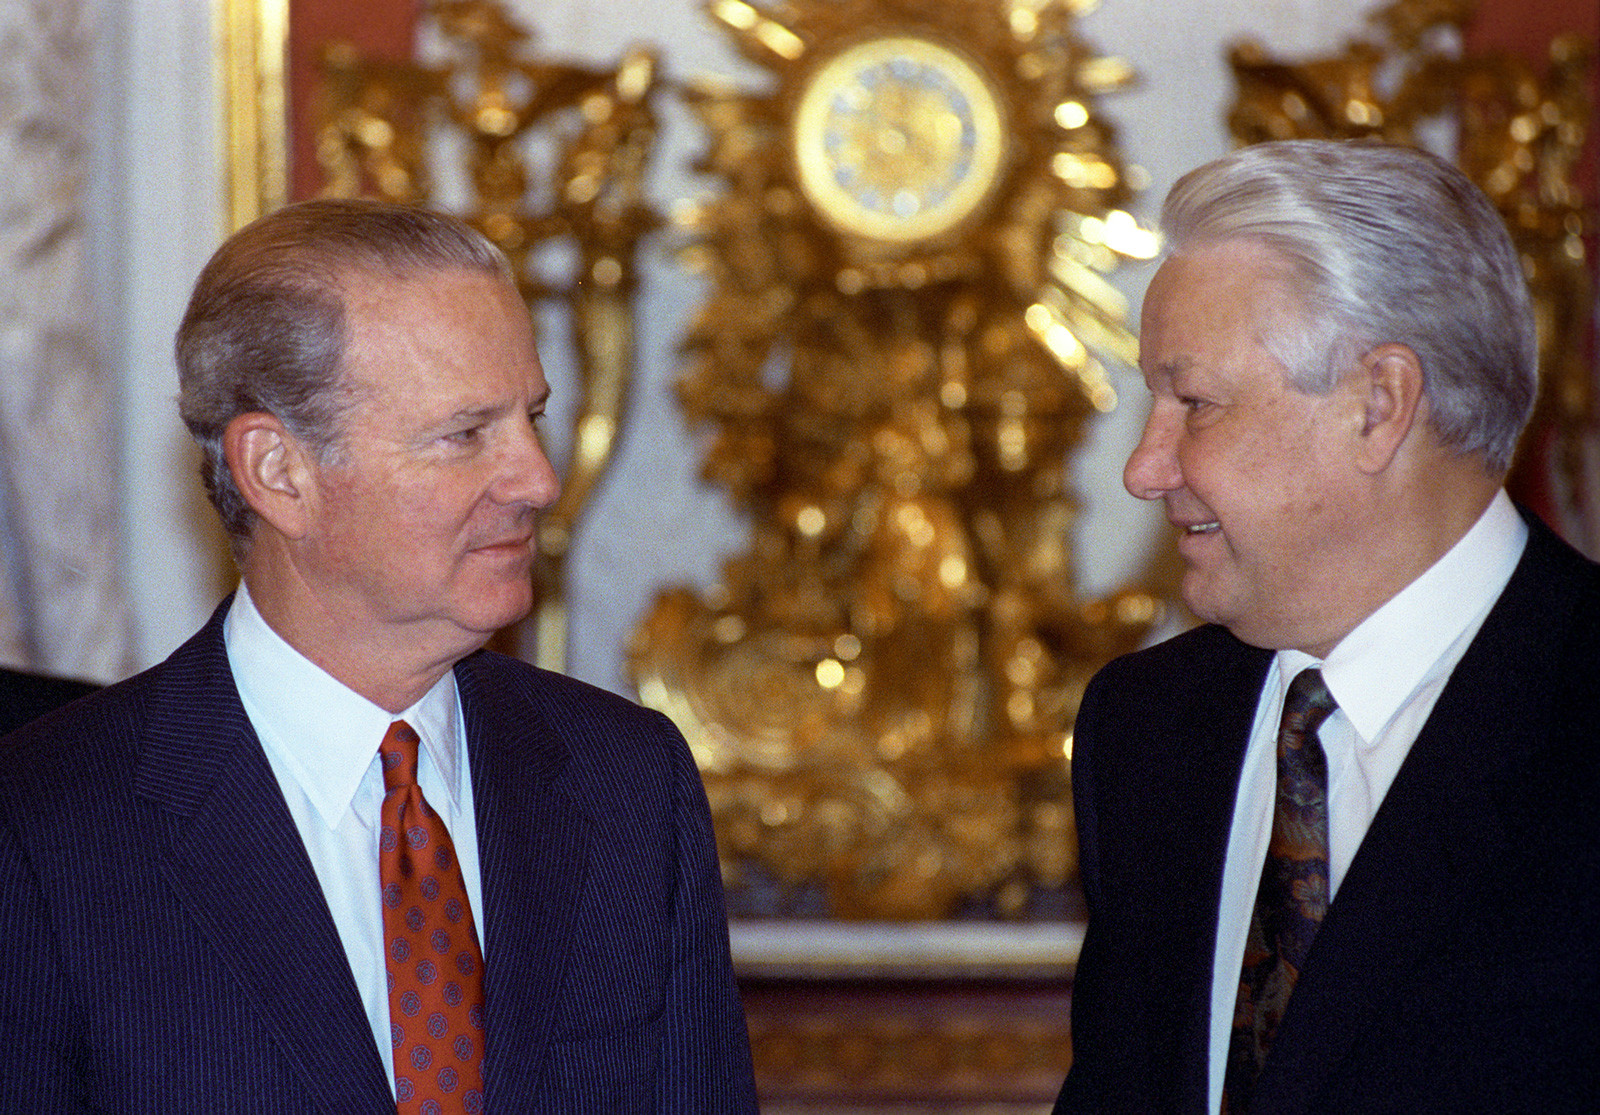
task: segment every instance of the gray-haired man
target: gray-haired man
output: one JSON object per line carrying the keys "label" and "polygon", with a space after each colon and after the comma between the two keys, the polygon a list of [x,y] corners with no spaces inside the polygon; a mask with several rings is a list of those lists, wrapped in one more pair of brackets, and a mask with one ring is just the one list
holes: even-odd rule
{"label": "gray-haired man", "polygon": [[1108,666],[1089,686],[1076,723],[1073,774],[1089,923],[1073,999],[1074,1060],[1057,1112],[1579,1112],[1600,1102],[1600,619],[1600,570],[1513,507],[1500,486],[1536,390],[1536,344],[1524,278],[1503,224],[1485,196],[1448,163],[1403,147],[1292,141],[1246,149],[1190,173],[1173,188],[1162,215],[1170,250],[1144,301],[1140,357],[1153,409],[1124,475],[1133,496],[1163,501],[1184,562],[1183,598],[1206,626]]}

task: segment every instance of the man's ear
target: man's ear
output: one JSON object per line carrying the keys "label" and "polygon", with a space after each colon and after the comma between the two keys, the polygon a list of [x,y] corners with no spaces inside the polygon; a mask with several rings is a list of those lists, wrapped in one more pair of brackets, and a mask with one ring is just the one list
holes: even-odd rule
{"label": "man's ear", "polygon": [[1352,384],[1357,390],[1356,404],[1359,409],[1359,434],[1356,445],[1357,464],[1365,473],[1376,475],[1389,467],[1422,417],[1426,407],[1423,389],[1423,375],[1418,357],[1410,347],[1396,343],[1385,343],[1364,354]]}
{"label": "man's ear", "polygon": [[303,538],[314,517],[316,492],[311,458],[303,445],[276,416],[263,412],[247,412],[230,420],[222,436],[225,457],[235,483],[248,505],[262,520],[287,538]]}

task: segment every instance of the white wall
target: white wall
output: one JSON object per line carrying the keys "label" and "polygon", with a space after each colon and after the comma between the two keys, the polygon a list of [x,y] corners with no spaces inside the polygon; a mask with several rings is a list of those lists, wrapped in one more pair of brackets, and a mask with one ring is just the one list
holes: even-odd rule
{"label": "white wall", "polygon": [[134,613],[136,665],[143,667],[165,656],[207,617],[220,596],[223,573],[217,534],[199,485],[195,454],[176,412],[177,379],[171,353],[173,335],[195,275],[221,237],[223,222],[222,173],[217,140],[220,100],[214,78],[215,60],[209,0],[104,0],[100,102],[108,112],[95,123],[105,156],[97,160],[94,195],[104,223],[96,230],[99,288],[109,355],[122,389],[121,474],[117,479],[125,533],[123,555]]}
{"label": "white wall", "polygon": [[[146,665],[165,655],[203,620],[222,592],[222,566],[176,412],[170,339],[193,277],[218,239],[222,224],[209,6],[206,0],[110,0],[124,26],[108,59],[114,116],[104,124],[118,154],[102,175],[106,301],[119,340],[113,352],[126,383],[124,507],[139,662]],[[613,472],[597,497],[572,558],[572,673],[602,685],[627,692],[621,647],[660,589],[682,582],[704,587],[714,581],[723,558],[741,549],[746,536],[719,492],[698,484],[699,454],[672,397],[677,342],[703,291],[661,257],[647,270],[639,371],[632,417]],[[1152,183],[1135,212],[1148,223],[1166,189],[1183,171],[1228,149],[1222,114],[1233,93],[1224,58],[1225,43],[1246,34],[1290,55],[1326,52],[1360,31],[1371,0],[1107,0],[1081,24],[1085,36],[1100,52],[1127,58],[1142,76],[1137,89],[1105,98],[1099,108],[1119,127],[1124,158],[1147,169]],[[745,80],[752,74],[694,0],[640,0],[623,19],[614,0],[518,0],[512,5],[547,53],[608,63],[634,42],[655,43],[675,80],[714,72]],[[1160,513],[1136,504],[1120,487],[1121,463],[1142,421],[1141,386],[1131,373],[1117,381],[1125,404],[1094,427],[1075,470],[1085,513],[1077,539],[1085,592],[1105,592],[1135,575],[1161,537]],[[686,112],[668,104],[654,194],[661,209],[709,187],[689,176],[686,166],[702,142]],[[1151,268],[1126,269],[1116,280],[1137,304]],[[553,384],[561,390],[562,369],[550,367]]]}

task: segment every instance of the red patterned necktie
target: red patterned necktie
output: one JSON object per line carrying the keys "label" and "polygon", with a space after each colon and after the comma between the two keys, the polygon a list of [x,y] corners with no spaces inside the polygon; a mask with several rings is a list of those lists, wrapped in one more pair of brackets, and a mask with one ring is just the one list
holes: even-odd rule
{"label": "red patterned necktie", "polygon": [[482,960],[469,902],[448,830],[423,797],[417,782],[419,736],[405,721],[395,721],[379,747],[386,791],[381,813],[380,874],[398,1115],[481,1115],[484,1109],[482,1068],[484,1039]]}
{"label": "red patterned necktie", "polygon": [[1247,1115],[1252,1090],[1299,975],[1300,967],[1330,902],[1326,756],[1316,733],[1336,707],[1318,668],[1307,668],[1293,679],[1287,694],[1277,742],[1277,792],[1271,841],[1249,928],[1226,1071],[1222,1111],[1227,1115]]}

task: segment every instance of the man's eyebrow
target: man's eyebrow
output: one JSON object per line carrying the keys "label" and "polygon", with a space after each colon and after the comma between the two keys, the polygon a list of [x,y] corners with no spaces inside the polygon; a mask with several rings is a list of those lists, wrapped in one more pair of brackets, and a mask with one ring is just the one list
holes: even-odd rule
{"label": "man's eyebrow", "polygon": [[427,425],[420,431],[424,437],[432,438],[450,432],[488,424],[506,411],[506,407],[499,405],[489,405],[480,407],[463,407]]}
{"label": "man's eyebrow", "polygon": [[454,412],[446,418],[442,424],[454,424],[462,422],[476,422],[490,419],[503,412],[506,408],[498,405],[488,405],[490,406],[464,408]]}
{"label": "man's eyebrow", "polygon": [[[475,407],[465,407],[451,414],[444,422],[448,423],[467,421],[481,421],[491,419],[515,408],[505,404],[496,403]],[[542,409],[547,403],[551,394],[551,389],[547,387],[529,401],[529,409]]]}
{"label": "man's eyebrow", "polygon": [[1186,356],[1178,355],[1165,358],[1147,365],[1141,365],[1141,371],[1148,386],[1157,378],[1170,382],[1176,375],[1192,365],[1192,359]]}

